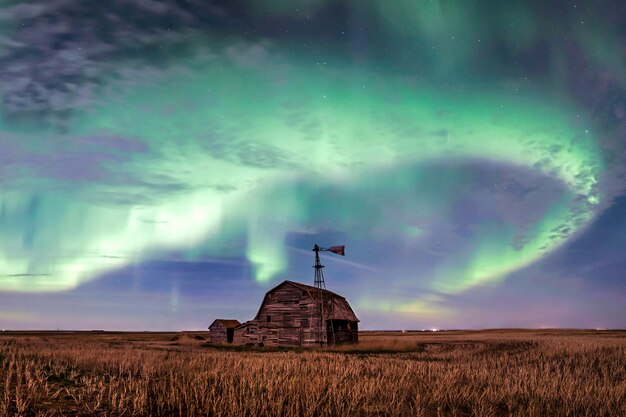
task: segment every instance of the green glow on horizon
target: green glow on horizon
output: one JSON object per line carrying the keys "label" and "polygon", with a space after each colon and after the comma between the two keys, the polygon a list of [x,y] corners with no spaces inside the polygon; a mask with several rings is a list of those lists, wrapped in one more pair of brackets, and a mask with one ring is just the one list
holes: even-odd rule
{"label": "green glow on horizon", "polygon": [[[247,239],[246,254],[260,283],[268,281],[283,272],[287,264],[284,234],[307,223],[314,208],[301,205],[297,191],[285,191],[278,199],[264,200],[262,190],[291,181],[310,178],[337,185],[366,180],[370,172],[442,160],[484,160],[537,171],[563,182],[572,194],[544,218],[521,249],[513,249],[510,235],[485,230],[473,252],[449,269],[443,268],[432,286],[439,291],[454,293],[479,285],[498,282],[505,274],[526,265],[558,247],[591,219],[600,198],[596,185],[604,166],[594,136],[572,122],[573,109],[538,96],[515,96],[484,90],[453,92],[407,82],[383,71],[364,71],[336,61],[327,69],[315,66],[300,57],[278,54],[264,45],[259,60],[246,61],[249,50],[260,46],[243,44],[237,50],[217,48],[209,58],[195,59],[184,73],[172,69],[155,82],[130,91],[112,91],[102,97],[102,104],[83,112],[69,132],[78,136],[103,134],[137,138],[148,144],[151,152],[136,153],[118,169],[142,181],[111,185],[104,182],[63,195],[44,197],[42,210],[55,213],[56,225],[28,245],[19,247],[26,231],[14,230],[15,242],[5,240],[0,247],[0,267],[7,275],[0,278],[1,291],[64,291],[155,252],[170,249],[190,249],[203,243],[211,254],[219,249],[221,239],[243,233]],[[185,186],[175,192],[148,192],[149,200],[133,205],[119,205],[88,201],[95,194],[145,196],[145,185],[164,181]],[[1,200],[7,216],[19,216],[32,199],[28,194],[4,194]],[[407,231],[406,239],[421,239],[418,226]],[[550,236],[555,227],[571,230],[558,239]],[[222,227],[232,221],[238,225],[226,231]],[[21,274],[32,274],[31,279],[21,279]]]}

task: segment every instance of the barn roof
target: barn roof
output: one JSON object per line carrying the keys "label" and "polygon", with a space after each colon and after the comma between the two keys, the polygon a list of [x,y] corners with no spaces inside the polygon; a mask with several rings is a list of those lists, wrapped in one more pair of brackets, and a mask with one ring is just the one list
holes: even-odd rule
{"label": "barn roof", "polygon": [[216,324],[221,323],[224,327],[229,328],[234,328],[240,325],[241,324],[238,320],[232,319],[217,319],[208,327],[210,328],[212,327]]}
{"label": "barn roof", "polygon": [[333,297],[337,297],[342,299],[346,299],[345,298],[335,293],[325,289],[320,289],[315,287],[300,283],[292,281],[286,280],[288,281],[284,281],[281,285],[287,283],[297,287],[305,291],[316,293],[322,292],[325,296],[326,295]]}
{"label": "barn roof", "polygon": [[263,305],[267,299],[267,295],[285,285],[290,285],[308,293],[311,297],[316,299],[322,295],[324,302],[324,315],[325,319],[343,320],[359,322],[358,319],[345,298],[333,292],[288,280],[283,282],[267,292],[256,316],[257,319]]}

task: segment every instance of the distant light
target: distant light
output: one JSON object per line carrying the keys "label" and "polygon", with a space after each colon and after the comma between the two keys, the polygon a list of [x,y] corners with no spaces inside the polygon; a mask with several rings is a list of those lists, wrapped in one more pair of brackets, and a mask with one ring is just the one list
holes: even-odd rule
{"label": "distant light", "polygon": [[429,329],[433,332],[437,332],[440,330],[436,328],[431,328],[433,329]]}
{"label": "distant light", "polygon": [[403,330],[400,332],[405,333],[406,333],[406,330]]}
{"label": "distant light", "polygon": [[597,328],[594,330],[599,331],[605,331],[608,329],[604,328]]}

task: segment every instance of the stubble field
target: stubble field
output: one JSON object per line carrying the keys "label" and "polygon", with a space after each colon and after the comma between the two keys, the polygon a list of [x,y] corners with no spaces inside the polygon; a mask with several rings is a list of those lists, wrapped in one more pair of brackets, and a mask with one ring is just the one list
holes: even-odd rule
{"label": "stubble field", "polygon": [[626,331],[567,331],[492,330],[456,332],[366,332],[360,334],[361,344],[333,349],[299,350],[241,349],[208,345],[206,333],[150,333],[46,332],[0,333],[0,416],[372,416],[626,416]]}

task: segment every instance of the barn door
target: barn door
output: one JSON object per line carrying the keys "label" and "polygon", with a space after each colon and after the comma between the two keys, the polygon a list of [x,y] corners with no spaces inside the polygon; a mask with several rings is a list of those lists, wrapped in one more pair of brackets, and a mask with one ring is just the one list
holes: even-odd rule
{"label": "barn door", "polygon": [[333,320],[327,320],[326,322],[327,334],[327,338],[326,340],[328,345],[333,345],[336,343],[335,336],[335,332]]}
{"label": "barn door", "polygon": [[227,335],[227,342],[229,343],[233,343],[234,333],[234,329],[232,328],[228,328],[226,329]]}

